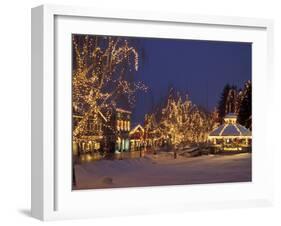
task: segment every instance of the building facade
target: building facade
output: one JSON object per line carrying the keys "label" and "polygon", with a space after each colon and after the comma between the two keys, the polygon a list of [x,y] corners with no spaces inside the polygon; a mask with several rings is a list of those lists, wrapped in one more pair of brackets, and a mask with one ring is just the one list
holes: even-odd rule
{"label": "building facade", "polygon": [[104,135],[105,143],[109,152],[111,153],[120,152],[126,152],[130,150],[130,139],[129,134],[131,127],[131,112],[127,110],[120,108],[116,108],[115,112],[112,115],[104,131]]}
{"label": "building facade", "polygon": [[[104,116],[100,111],[96,111],[90,116],[86,123],[85,127],[83,134],[82,134],[74,139],[73,140],[73,154],[77,155],[82,154],[90,153],[101,150],[103,148],[104,144],[104,126],[107,122],[106,118]],[[82,116],[78,114],[73,114],[73,127],[74,129],[82,118]]]}
{"label": "building facade", "polygon": [[133,128],[130,132],[129,134],[130,136],[130,150],[133,151],[139,151],[146,147],[145,139],[145,135],[144,128],[139,124]]}

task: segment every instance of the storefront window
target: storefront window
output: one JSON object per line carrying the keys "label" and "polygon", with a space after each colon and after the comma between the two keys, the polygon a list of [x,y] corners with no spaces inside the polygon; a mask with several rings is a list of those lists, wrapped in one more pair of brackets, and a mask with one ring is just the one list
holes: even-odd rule
{"label": "storefront window", "polygon": [[120,122],[121,121],[117,120],[117,131],[121,130],[120,129]]}
{"label": "storefront window", "polygon": [[129,140],[127,138],[125,141],[125,151],[128,151],[129,149]]}
{"label": "storefront window", "polygon": [[120,129],[121,131],[124,130],[123,123],[122,119],[121,121],[120,119]]}

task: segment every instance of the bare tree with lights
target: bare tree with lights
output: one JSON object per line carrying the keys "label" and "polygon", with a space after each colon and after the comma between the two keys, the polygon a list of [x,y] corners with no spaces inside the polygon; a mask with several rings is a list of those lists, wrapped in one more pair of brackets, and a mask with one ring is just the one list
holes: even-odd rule
{"label": "bare tree with lights", "polygon": [[[73,35],[72,43],[73,47],[73,78],[72,82],[73,94],[73,101],[72,103],[73,111],[82,116],[81,120],[77,124],[73,129],[73,138],[74,140],[78,139],[85,133],[87,122],[92,115],[102,112],[105,118],[109,120],[117,105],[119,100],[125,100],[131,108],[135,102],[135,94],[137,90],[142,90],[146,91],[147,87],[141,82],[136,82],[134,78],[134,72],[138,70],[138,66],[139,56],[137,51],[134,47],[130,46],[128,41],[123,38],[99,36]],[[106,128],[111,125],[105,124]]]}
{"label": "bare tree with lights", "polygon": [[150,114],[146,115],[145,128],[148,138],[149,134],[154,138],[156,133],[158,136],[158,140],[160,140],[157,145],[163,145],[163,142],[171,148],[176,150],[181,146],[188,144],[197,144],[201,142],[206,142],[208,133],[214,128],[215,122],[215,118],[210,114],[197,106],[193,104],[187,94],[183,99],[180,94],[170,90],[170,94],[169,94],[165,105],[160,108],[157,112],[153,112]]}

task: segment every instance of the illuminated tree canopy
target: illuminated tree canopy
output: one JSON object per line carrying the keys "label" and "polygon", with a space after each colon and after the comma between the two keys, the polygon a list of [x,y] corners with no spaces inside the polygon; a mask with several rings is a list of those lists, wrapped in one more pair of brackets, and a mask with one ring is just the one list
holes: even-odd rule
{"label": "illuminated tree canopy", "polygon": [[170,144],[176,147],[180,145],[195,143],[206,142],[208,133],[214,128],[215,119],[212,114],[193,104],[187,94],[183,99],[179,93],[175,93],[174,89],[171,89],[165,104],[156,111],[146,115],[145,125],[145,129],[148,134],[157,134],[156,138],[160,139],[169,140]]}
{"label": "illuminated tree canopy", "polygon": [[135,74],[133,72],[138,70],[138,64],[139,58],[137,50],[134,47],[130,46],[127,40],[122,38],[79,35],[73,35],[72,46],[73,44],[73,87],[73,97],[73,111],[82,116],[82,118],[73,130],[73,138],[75,139],[82,135],[89,117],[95,113],[102,111],[104,116],[109,119],[114,109],[117,105],[120,99],[126,101],[131,108],[135,102],[135,94],[137,90],[147,91],[147,87],[141,81],[137,82],[133,79]]}

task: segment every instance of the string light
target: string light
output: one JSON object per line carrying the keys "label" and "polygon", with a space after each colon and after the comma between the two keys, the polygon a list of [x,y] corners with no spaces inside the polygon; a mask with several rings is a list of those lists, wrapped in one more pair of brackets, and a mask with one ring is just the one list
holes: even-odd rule
{"label": "string light", "polygon": [[209,114],[200,109],[189,100],[187,95],[183,100],[178,93],[176,97],[171,95],[168,97],[166,105],[157,111],[152,113],[145,116],[145,124],[144,126],[146,135],[147,143],[158,146],[164,144],[162,143],[167,143],[176,147],[186,144],[195,143],[206,142],[209,132],[214,128],[215,124],[215,119],[214,114]]}
{"label": "string light", "polygon": [[[105,121],[109,121],[117,104],[119,95],[127,97],[130,108],[135,104],[135,94],[137,90],[147,91],[147,86],[141,82],[136,82],[131,79],[126,79],[124,68],[133,65],[133,69],[137,71],[138,67],[139,56],[137,51],[134,47],[130,46],[128,41],[120,38],[89,36],[73,35],[72,42],[75,56],[73,72],[72,87],[73,109],[77,115],[82,116],[74,123],[73,132],[73,141],[88,141],[94,138],[85,136],[88,130],[87,125],[91,116],[101,113],[104,118],[103,126],[114,132],[115,130]],[[99,118],[93,118],[94,123],[98,123]],[[132,69],[128,68],[130,72]]]}

